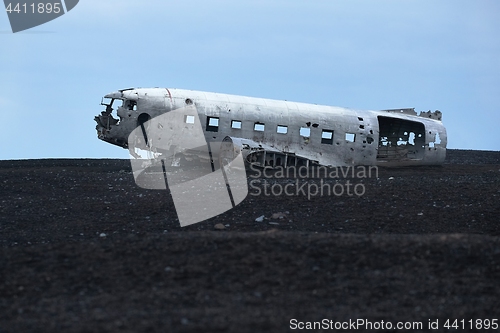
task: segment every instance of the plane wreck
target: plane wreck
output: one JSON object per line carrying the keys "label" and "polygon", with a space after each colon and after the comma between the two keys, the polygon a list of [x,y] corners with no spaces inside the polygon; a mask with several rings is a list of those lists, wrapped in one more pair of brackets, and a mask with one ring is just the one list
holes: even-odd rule
{"label": "plane wreck", "polygon": [[[281,167],[303,165],[311,163],[328,166],[370,165],[387,166],[441,165],[445,160],[447,140],[446,130],[442,123],[441,111],[416,113],[413,108],[378,110],[361,110],[215,93],[165,88],[121,89],[106,96],[101,104],[107,109],[94,118],[99,139],[130,150],[131,155],[139,157],[133,149],[138,148],[161,154],[173,149],[172,144],[168,144],[165,137],[162,144],[155,144],[160,138],[147,135],[150,125],[166,133],[174,129],[168,123],[152,121],[157,117],[179,109],[185,109],[181,125],[186,131],[198,121],[206,143],[229,142],[241,153],[245,162],[263,167]],[[132,146],[129,136],[137,129],[143,134],[140,139],[135,138]]]}

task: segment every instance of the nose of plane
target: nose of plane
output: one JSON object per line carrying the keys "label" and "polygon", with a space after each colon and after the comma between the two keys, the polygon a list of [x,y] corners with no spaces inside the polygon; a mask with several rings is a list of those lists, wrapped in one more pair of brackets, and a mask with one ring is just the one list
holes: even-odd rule
{"label": "nose of plane", "polygon": [[105,106],[105,110],[95,117],[94,119],[97,124],[96,129],[99,139],[119,146],[125,147],[123,140],[119,140],[115,138],[108,137],[109,133],[115,125],[116,126],[119,122],[119,120],[113,117],[112,113],[114,109],[118,103],[116,101],[122,102],[120,99],[121,93],[120,91],[105,95],[101,103],[102,106]]}

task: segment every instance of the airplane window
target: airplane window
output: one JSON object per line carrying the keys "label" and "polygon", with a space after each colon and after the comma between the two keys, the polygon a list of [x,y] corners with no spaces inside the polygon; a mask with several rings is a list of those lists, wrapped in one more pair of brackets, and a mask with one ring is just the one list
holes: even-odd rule
{"label": "airplane window", "polygon": [[219,125],[219,119],[217,118],[209,118],[209,126],[213,126],[218,127]]}
{"label": "airplane window", "polygon": [[300,135],[303,137],[310,137],[310,128],[301,127],[300,130]]}
{"label": "airplane window", "polygon": [[110,105],[116,109],[118,109],[118,108],[123,106],[123,100],[119,99],[112,99],[112,105]]}
{"label": "airplane window", "polygon": [[345,136],[345,140],[349,142],[355,142],[355,134],[351,133],[346,133]]}
{"label": "airplane window", "polygon": [[321,143],[324,144],[333,144],[333,131],[331,130],[322,130],[322,136]]}
{"label": "airplane window", "polygon": [[235,129],[241,129],[242,125],[242,122],[237,120],[232,120],[231,125],[232,128]]}
{"label": "airplane window", "polygon": [[101,103],[101,105],[111,105],[113,103],[114,99],[103,97]]}
{"label": "airplane window", "polygon": [[254,128],[255,131],[262,131],[260,132],[264,131],[265,127],[266,126],[262,123],[255,123]]}
{"label": "airplane window", "polygon": [[219,124],[219,118],[217,117],[212,117],[208,116],[207,119],[206,131],[214,132],[218,132]]}
{"label": "airplane window", "polygon": [[279,125],[277,127],[277,133],[282,134],[287,134],[288,129],[287,126]]}
{"label": "airplane window", "polygon": [[125,103],[126,108],[129,110],[135,110],[133,111],[137,110],[137,102],[132,100],[126,100]]}
{"label": "airplane window", "polygon": [[194,124],[195,120],[195,117],[190,115],[186,115],[185,118],[185,123],[192,124]]}

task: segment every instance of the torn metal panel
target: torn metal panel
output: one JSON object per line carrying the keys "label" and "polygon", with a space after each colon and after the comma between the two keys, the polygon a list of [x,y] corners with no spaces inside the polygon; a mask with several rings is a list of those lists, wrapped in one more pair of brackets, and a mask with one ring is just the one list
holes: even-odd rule
{"label": "torn metal panel", "polygon": [[431,112],[430,110],[426,112],[422,111],[420,112],[419,116],[422,117],[428,118],[436,120],[442,121],[442,113],[438,110]]}
{"label": "torn metal panel", "polygon": [[[443,163],[446,152],[447,137],[445,127],[441,124],[442,115],[440,111],[415,113],[414,108],[391,109],[378,111],[353,109],[231,95],[178,89],[153,88],[149,89],[127,89],[107,94],[102,104],[107,109],[95,117],[99,139],[128,149],[127,137],[135,128],[146,134],[138,137],[139,142],[134,142],[134,147],[151,151],[151,138],[147,138],[148,124],[161,125],[150,121],[156,117],[190,105],[195,106],[198,113],[197,117],[185,117],[184,122],[189,125],[198,120],[207,142],[231,141],[242,151],[245,161],[265,167],[285,166],[312,162],[328,166],[367,165],[426,165]],[[168,150],[155,146],[153,153],[166,154]],[[169,132],[169,123],[162,124],[162,130]],[[133,156],[139,155],[134,151],[130,151]]]}

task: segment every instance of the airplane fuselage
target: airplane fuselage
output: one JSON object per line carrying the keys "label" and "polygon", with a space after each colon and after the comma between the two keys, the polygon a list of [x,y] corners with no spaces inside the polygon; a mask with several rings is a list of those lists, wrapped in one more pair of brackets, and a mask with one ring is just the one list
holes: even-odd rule
{"label": "airplane fuselage", "polygon": [[[248,149],[260,149],[269,155],[262,160],[262,165],[276,165],[278,155],[280,164],[284,159],[293,156],[329,166],[364,165],[425,165],[442,164],[445,158],[447,141],[446,128],[441,124],[441,112],[422,112],[418,117],[414,109],[397,109],[377,111],[371,110],[358,110],[346,108],[240,96],[178,89],[157,88],[141,89],[120,90],[105,96],[107,109],[95,118],[98,124],[96,128],[100,139],[128,149],[128,137],[131,132],[151,119],[170,111],[191,105],[195,106],[207,142],[221,141],[228,137],[235,139],[242,139]],[[118,119],[112,116],[115,110]]]}

